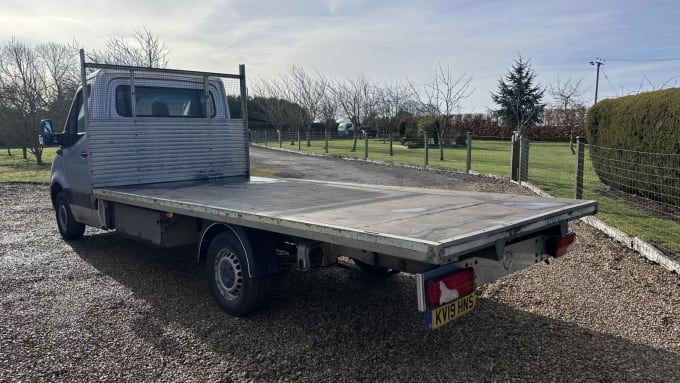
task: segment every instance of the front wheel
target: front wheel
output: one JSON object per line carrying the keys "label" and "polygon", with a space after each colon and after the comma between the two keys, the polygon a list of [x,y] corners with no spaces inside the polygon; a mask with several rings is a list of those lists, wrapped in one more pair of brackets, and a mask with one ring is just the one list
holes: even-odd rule
{"label": "front wheel", "polygon": [[221,309],[230,315],[239,316],[245,315],[262,306],[266,301],[269,291],[269,276],[251,277],[248,271],[248,261],[247,257],[252,251],[246,238],[239,238],[233,232],[227,231],[216,235],[208,249],[206,261],[206,266],[211,293]]}
{"label": "front wheel", "polygon": [[85,230],[85,224],[76,221],[72,214],[69,202],[65,192],[62,191],[57,194],[55,202],[56,218],[59,232],[63,239],[68,240],[76,240],[82,238]]}

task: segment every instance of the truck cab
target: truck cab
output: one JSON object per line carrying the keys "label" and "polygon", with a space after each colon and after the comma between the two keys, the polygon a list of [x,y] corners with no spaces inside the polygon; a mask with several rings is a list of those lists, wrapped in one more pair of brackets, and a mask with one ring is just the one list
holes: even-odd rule
{"label": "truck cab", "polygon": [[[168,163],[178,151],[197,150],[195,158],[212,151],[214,144],[202,145],[188,145],[187,140],[197,141],[198,134],[177,132],[179,124],[190,125],[195,132],[200,125],[207,125],[216,128],[230,119],[223,82],[216,77],[160,74],[156,72],[140,70],[135,78],[128,70],[102,68],[93,71],[86,79],[86,92],[80,87],[75,96],[62,132],[54,134],[51,120],[41,120],[41,133],[60,146],[52,165],[51,198],[56,210],[61,212],[58,221],[60,232],[70,238],[81,237],[85,225],[107,228],[93,194],[93,187],[130,183],[148,183],[197,178],[226,173],[206,162],[194,167],[181,169]],[[137,139],[132,142],[118,139],[127,133],[131,133],[128,137],[143,137],[144,142]],[[245,176],[249,171],[242,167],[237,173]],[[102,132],[94,135],[88,133],[88,128]],[[87,94],[87,109],[84,100],[84,94]],[[131,180],[132,174],[137,174],[136,180]],[[70,213],[74,221],[66,219]],[[166,164],[159,167],[159,160]]]}

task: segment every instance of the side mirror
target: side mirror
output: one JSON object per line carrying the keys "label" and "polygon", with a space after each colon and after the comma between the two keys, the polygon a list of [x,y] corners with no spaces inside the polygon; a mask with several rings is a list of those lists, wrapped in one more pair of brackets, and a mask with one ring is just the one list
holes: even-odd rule
{"label": "side mirror", "polygon": [[40,131],[39,140],[40,144],[44,146],[48,146],[54,144],[54,138],[53,134],[52,121],[48,119],[43,119],[40,123]]}
{"label": "side mirror", "polygon": [[52,120],[48,119],[41,120],[40,128],[39,141],[41,145],[46,146],[50,146],[63,145],[68,142],[66,142],[67,137],[62,133],[54,133],[53,130]]}

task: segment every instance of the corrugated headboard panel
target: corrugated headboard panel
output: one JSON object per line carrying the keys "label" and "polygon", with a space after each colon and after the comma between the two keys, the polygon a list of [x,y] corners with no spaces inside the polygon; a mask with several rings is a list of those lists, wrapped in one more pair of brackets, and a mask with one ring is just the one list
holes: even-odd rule
{"label": "corrugated headboard panel", "polygon": [[89,156],[92,184],[93,188],[190,180],[247,175],[249,170],[247,138],[243,119],[221,120],[165,118],[154,118],[147,121],[119,118],[115,119],[92,119],[88,127]]}

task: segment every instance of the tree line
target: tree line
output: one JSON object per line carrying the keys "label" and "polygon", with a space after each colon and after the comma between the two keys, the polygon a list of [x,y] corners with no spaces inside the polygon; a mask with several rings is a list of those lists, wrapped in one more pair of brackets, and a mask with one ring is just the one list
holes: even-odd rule
{"label": "tree line", "polygon": [[[409,79],[378,83],[364,75],[332,77],[305,70],[301,65],[294,65],[277,77],[252,81],[249,93],[249,118],[264,122],[278,131],[308,132],[314,123],[325,125],[325,131],[331,131],[338,120],[349,120],[353,125],[351,150],[355,151],[362,127],[379,128],[392,147],[392,139],[407,136],[421,136],[425,131],[439,148],[440,160],[444,160],[444,147],[456,136],[470,128],[470,122],[457,119],[462,102],[475,91],[469,87],[473,76],[467,73],[455,74],[449,66],[440,64],[434,69],[431,80],[419,85]],[[58,43],[32,44],[13,38],[0,46],[0,146],[5,145],[8,155],[12,155],[11,148],[20,148],[25,159],[31,154],[38,164],[42,164],[42,150],[37,139],[40,119],[49,116],[57,127],[63,126],[68,114],[72,98],[80,83],[78,52],[80,45],[77,41],[65,44]],[[548,90],[554,101],[550,116],[553,124],[570,125],[571,135],[581,127],[585,116],[582,79],[559,81],[547,89],[535,83],[536,75],[528,61],[520,56],[499,83],[497,91],[490,94],[498,109],[492,112],[494,125],[510,128],[520,133],[543,122],[546,105],[542,103],[544,92]],[[86,50],[88,62],[147,67],[167,67],[169,50],[165,42],[145,28],[129,38],[111,38],[102,50]],[[239,105],[238,100],[230,96],[229,104]]]}
{"label": "tree line", "polygon": [[[317,72],[311,73],[298,65],[291,66],[288,72],[281,74],[276,78],[256,81],[253,86],[250,116],[267,122],[278,131],[308,131],[315,121],[325,122],[328,131],[338,118],[348,120],[354,125],[351,151],[355,151],[362,126],[378,127],[390,141],[390,153],[393,138],[416,139],[426,132],[438,147],[440,160],[444,160],[444,147],[478,124],[480,129],[487,133],[492,129],[505,131],[509,128],[518,134],[530,132],[534,135],[537,128],[547,122],[552,127],[566,128],[571,142],[576,132],[583,132],[586,109],[583,102],[583,80],[569,78],[565,81],[559,80],[547,88],[535,83],[536,74],[527,59],[519,56],[503,78],[499,80],[497,91],[490,94],[498,109],[490,111],[488,120],[462,119],[459,112],[462,102],[472,94],[470,87],[472,76],[466,73],[455,75],[450,67],[439,64],[435,69],[430,81],[419,85],[408,79],[378,84],[365,76],[331,78]],[[553,104],[548,106],[542,102],[546,91],[552,96]]]}
{"label": "tree line", "polygon": [[[0,45],[0,145],[5,146],[8,156],[13,156],[12,148],[20,148],[24,159],[33,156],[38,164],[42,164],[42,148],[38,143],[39,125],[41,118],[50,117],[56,127],[64,126],[73,97],[80,83],[79,49],[81,45],[76,41],[67,44],[51,42],[36,45],[13,38]],[[108,41],[104,49],[87,51],[87,60],[91,62],[150,67],[166,67],[169,50],[164,42],[156,35],[145,28],[135,32],[132,38],[113,38]]]}
{"label": "tree line", "polygon": [[308,131],[314,121],[323,121],[329,130],[335,123],[336,119],[347,119],[353,124],[351,152],[356,150],[357,142],[363,127],[380,127],[391,140],[407,123],[415,124],[417,115],[427,117],[424,129],[430,130],[440,144],[440,155],[443,159],[444,138],[450,133],[453,126],[451,117],[465,98],[469,97],[471,77],[465,73],[455,77],[450,68],[440,65],[435,72],[431,82],[420,86],[407,79],[379,84],[364,76],[332,78],[325,76],[318,72],[310,73],[298,65],[293,65],[288,72],[280,75],[276,78],[255,81],[253,87],[254,97],[249,101],[253,106],[253,116],[269,122],[277,131]]}

